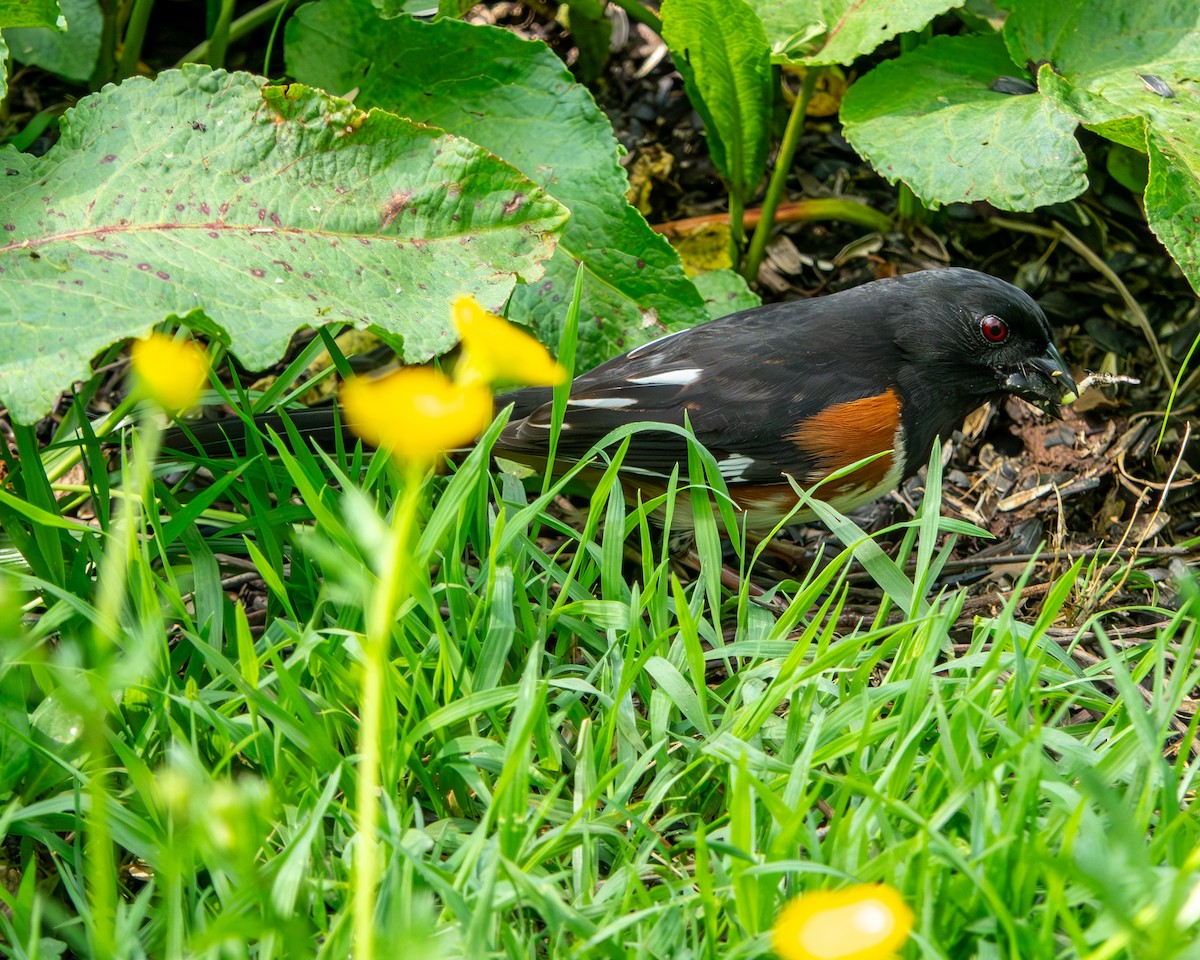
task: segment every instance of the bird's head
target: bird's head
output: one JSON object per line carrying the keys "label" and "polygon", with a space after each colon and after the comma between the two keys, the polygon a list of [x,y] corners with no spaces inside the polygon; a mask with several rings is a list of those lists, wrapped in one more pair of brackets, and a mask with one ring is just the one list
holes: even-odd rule
{"label": "bird's head", "polygon": [[1031,297],[1007,282],[971,270],[952,268],[905,276],[908,288],[905,309],[894,314],[893,339],[910,369],[909,377],[929,399],[978,404],[1005,395],[1019,396],[1054,416],[1059,416],[1059,404],[1074,400],[1077,386],[1053,341],[1044,313]]}

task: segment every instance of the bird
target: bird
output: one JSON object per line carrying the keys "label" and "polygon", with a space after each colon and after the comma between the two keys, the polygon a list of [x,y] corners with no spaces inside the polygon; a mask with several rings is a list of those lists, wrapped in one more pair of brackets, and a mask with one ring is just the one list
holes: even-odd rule
{"label": "bird", "polygon": [[[813,518],[810,510],[795,511],[799,498],[789,478],[809,489],[837,471],[874,456],[874,460],[821,487],[817,495],[843,513],[887,494],[927,463],[936,439],[947,439],[976,407],[1009,395],[1020,396],[1054,417],[1078,389],[1038,304],[1013,284],[972,269],[949,267],[888,277],[824,296],[756,307],[670,334],[612,359],[577,377],[571,385],[555,452],[556,462],[572,463],[617,427],[644,422],[686,425],[712,455],[750,534],[762,537],[789,515],[795,522]],[[538,466],[546,460],[553,418],[551,388],[526,388],[498,397],[496,407],[514,407],[492,453]],[[676,433],[649,431],[634,434],[619,469],[625,485],[648,498],[663,492],[674,469],[686,477],[687,441]],[[692,524],[686,497],[677,499],[673,526]]]}
{"label": "bird", "polygon": [[[750,535],[765,537],[784,519],[809,520],[812,512],[797,509],[796,487],[811,488],[838,471],[871,457],[875,459],[820,487],[818,496],[843,513],[888,494],[927,463],[936,439],[947,439],[976,407],[1007,396],[1021,397],[1054,417],[1061,403],[1072,401],[1078,389],[1040,307],[1028,294],[1006,281],[969,268],[943,267],[880,279],[824,296],[759,306],[671,333],[607,361],[573,379],[558,434],[553,468],[559,472],[588,455],[614,429],[638,423],[684,425],[712,455]],[[545,470],[553,429],[553,388],[530,387],[497,396],[496,411],[512,408],[491,454]],[[687,476],[687,440],[675,432],[647,429],[633,433],[618,471],[628,499],[645,501],[665,491],[673,472]],[[301,434],[327,446],[335,422],[332,408],[291,415]],[[685,536],[693,523],[685,497],[679,497],[671,534]],[[236,444],[242,427],[240,420],[221,432]],[[211,431],[199,440],[207,448]]]}

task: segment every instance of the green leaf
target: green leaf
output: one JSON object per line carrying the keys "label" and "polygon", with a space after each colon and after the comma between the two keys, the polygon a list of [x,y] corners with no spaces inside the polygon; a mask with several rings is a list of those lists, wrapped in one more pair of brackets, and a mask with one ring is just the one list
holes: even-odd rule
{"label": "green leaf", "polygon": [[1134,193],[1141,194],[1145,191],[1148,179],[1148,161],[1146,155],[1119,143],[1114,143],[1108,150],[1105,158],[1106,172],[1122,186]]}
{"label": "green leaf", "polygon": [[939,37],[896,60],[883,63],[854,84],[846,94],[841,113],[846,139],[891,182],[904,181],[927,205],[960,201],[986,200],[1005,210],[1024,211],[1073,198],[1086,189],[1085,158],[1073,134],[1076,119],[1040,95],[1011,96],[988,89],[995,78],[1018,72],[998,34],[960,37]]}
{"label": "green leaf", "polygon": [[[28,740],[30,732],[28,716],[26,712],[26,695],[18,673],[11,668],[11,659],[0,677],[0,798],[8,799],[12,792],[20,788],[30,762],[31,750]],[[0,581],[0,616],[7,639],[16,634],[10,632],[19,621],[20,611],[5,581]]]}
{"label": "green leaf", "polygon": [[[461,19],[475,4],[477,0],[438,0],[437,11],[439,17]],[[421,4],[409,1],[404,6],[404,13],[415,13],[420,12]],[[425,8],[428,9],[428,3],[424,3]]]}
{"label": "green leaf", "polygon": [[435,15],[460,17],[461,6],[468,0],[371,0],[370,4],[381,18],[388,19],[408,15],[431,17]]}
{"label": "green leaf", "polygon": [[693,281],[704,299],[710,318],[717,319],[734,313],[761,305],[761,299],[748,285],[744,277],[735,271],[725,268],[705,272],[694,277]]}
{"label": "green leaf", "polygon": [[954,0],[750,0],[751,5],[761,18],[770,44],[772,57],[777,62],[802,62],[810,64],[849,64],[899,34],[919,30],[936,16],[960,4]]}
{"label": "green leaf", "polygon": [[1060,5],[1017,0],[1005,25],[1005,38],[1014,57],[1050,62],[1039,71],[1039,91],[1099,134],[1150,156],[1145,202],[1148,224],[1184,271],[1195,289],[1200,292],[1200,103],[1200,6],[1189,0],[1164,0],[1155,3],[1127,2],[1099,5],[1075,0]]}
{"label": "green leaf", "polygon": [[66,20],[66,32],[46,28],[45,26],[7,29],[4,33],[14,59],[20,63],[37,66],[65,79],[80,83],[88,81],[92,75],[99,55],[103,20],[97,0],[62,0],[63,14]]}
{"label": "green leaf", "polygon": [[62,13],[56,0],[0,0],[0,28],[19,27],[59,27]]}
{"label": "green leaf", "polygon": [[263,87],[261,78],[191,65],[153,80],[134,79],[83,100],[63,117],[61,141],[42,159],[0,148],[6,194],[0,216],[0,399],[21,422],[38,418],[62,387],[90,375],[90,358],[117,340],[146,334],[153,325],[175,315],[227,341],[246,366],[258,369],[279,358],[296,328],[336,320],[403,336],[405,360],[419,363],[455,344],[447,303],[458,293],[474,293],[489,309],[501,307],[518,277],[536,278],[566,214],[559,205],[510,166],[473,143],[381,112],[364,113],[347,103],[301,85]]}
{"label": "green leaf", "polygon": [[1185,145],[1176,137],[1162,138],[1154,131],[1148,139],[1149,177],[1144,199],[1149,226],[1181,268],[1194,289],[1200,294],[1200,153],[1195,142]]}
{"label": "green leaf", "polygon": [[556,344],[579,262],[585,269],[580,322],[580,365],[589,366],[663,333],[663,323],[675,328],[706,320],[700,296],[684,274],[676,253],[624,199],[627,182],[609,120],[544,43],[526,41],[504,30],[443,19],[429,24],[407,18],[381,22],[366,6],[346,0],[325,0],[303,6],[287,25],[287,66],[300,80],[332,90],[358,89],[356,104],[375,106],[466,136],[509,161],[572,211],[542,282],[518,287],[509,306],[509,318],[532,325],[543,342]]}
{"label": "green leaf", "polygon": [[768,143],[768,128],[773,102],[773,86],[767,38],[760,20],[743,0],[664,0],[662,5],[663,33],[691,100],[704,121],[712,160],[733,194],[745,202],[756,189],[764,174]]}

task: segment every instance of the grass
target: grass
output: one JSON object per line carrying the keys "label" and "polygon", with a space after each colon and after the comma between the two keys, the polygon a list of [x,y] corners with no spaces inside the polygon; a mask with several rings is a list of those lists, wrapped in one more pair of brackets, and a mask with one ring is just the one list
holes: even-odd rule
{"label": "grass", "polygon": [[[1060,575],[1032,623],[1007,610],[962,634],[952,630],[966,595],[936,586],[949,540],[970,530],[940,516],[936,494],[905,531],[896,562],[845,517],[825,516],[842,543],[800,581],[782,583],[765,598],[721,590],[716,528],[701,531],[699,576],[683,583],[647,517],[601,483],[580,532],[546,512],[564,480],[536,495],[485,468],[487,439],[453,476],[425,480],[420,533],[382,674],[378,838],[383,880],[374,907],[381,957],[759,957],[769,954],[771,924],[786,899],[805,890],[878,880],[898,887],[917,917],[905,958],[1200,957],[1200,822],[1193,812],[1200,592],[1187,578],[1153,639],[1116,646],[1096,616],[1055,637],[1094,586],[1082,561]],[[111,475],[93,438],[82,444],[85,497],[77,477],[56,487],[26,448],[8,464],[12,494],[0,500],[0,523],[21,556],[7,565],[0,605],[4,867],[0,954],[15,957],[346,957],[351,951],[361,704],[368,614],[391,543],[387,513],[404,492],[389,462],[350,451],[324,459],[298,445],[291,456],[154,465],[145,497],[133,495],[154,441],[145,433]],[[846,623],[847,573],[865,567],[885,593],[875,622]],[[231,600],[221,578],[240,572],[267,585],[250,608]],[[59,517],[89,499],[110,532]],[[121,555],[121,516],[131,518],[127,558]],[[97,823],[113,844],[94,850]],[[709,497],[680,482],[677,497]]]}

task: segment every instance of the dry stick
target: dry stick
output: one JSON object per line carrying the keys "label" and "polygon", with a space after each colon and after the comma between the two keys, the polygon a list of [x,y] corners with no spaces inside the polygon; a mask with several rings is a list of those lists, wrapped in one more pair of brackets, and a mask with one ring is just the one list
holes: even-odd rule
{"label": "dry stick", "polygon": [[[1173,485],[1176,490],[1189,488],[1200,481],[1200,477],[1195,476],[1176,484],[1171,483],[1175,472],[1173,469],[1167,482],[1163,483],[1133,476],[1126,467],[1125,458],[1132,444],[1120,448],[1115,459],[1116,468],[1121,478],[1127,481],[1127,488],[1136,493],[1135,487],[1140,486],[1148,490],[1165,491]],[[1128,425],[1130,427],[1140,419],[1149,419],[1167,414],[1163,411],[1142,411],[1130,417]],[[1186,409],[1175,412],[1181,417],[1192,412]],[[1187,434],[1190,430],[1190,421],[1186,421],[1184,445]]]}
{"label": "dry stick", "polygon": [[[1119,582],[1101,599],[1100,604],[1107,603],[1122,586],[1128,577],[1139,550],[1153,528],[1158,516],[1162,509],[1190,438],[1191,424],[1189,420],[1185,425],[1185,430],[1177,456],[1162,490],[1159,499],[1151,516],[1146,522],[1141,536],[1133,549],[1132,553]],[[1106,572],[1102,568],[1101,576]]]}
{"label": "dry stick", "polygon": [[[943,571],[970,569],[976,567],[1024,564],[1034,560],[1050,559],[1046,552],[1032,553],[969,557],[949,560],[942,567]],[[1165,546],[1145,549],[1140,552],[1143,557],[1189,557],[1198,552],[1197,549],[1177,546]],[[1115,554],[1119,553],[1119,548],[1090,547],[1064,550],[1058,554],[1060,559],[1077,559],[1081,557],[1096,557],[1109,552]],[[864,571],[849,573],[848,578],[852,580],[869,578],[869,574]]]}
{"label": "dry stick", "polygon": [[1047,228],[1001,217],[991,217],[989,222],[1003,228],[1053,239],[1060,239],[1085,260],[1110,283],[1122,298],[1128,310],[1150,346],[1162,373],[1168,382],[1173,382],[1174,378],[1169,368],[1164,354],[1145,313],[1116,273],[1090,248],[1058,221],[1053,221],[1053,228]]}

